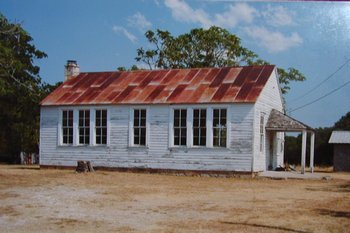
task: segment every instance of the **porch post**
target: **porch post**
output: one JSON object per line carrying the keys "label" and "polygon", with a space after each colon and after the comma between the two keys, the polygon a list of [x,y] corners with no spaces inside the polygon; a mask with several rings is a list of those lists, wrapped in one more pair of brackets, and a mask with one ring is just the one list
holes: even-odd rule
{"label": "porch post", "polygon": [[311,133],[310,152],[310,165],[311,173],[315,172],[314,171],[314,152],[315,136],[315,132],[312,131]]}
{"label": "porch post", "polygon": [[307,132],[308,131],[304,130],[302,132],[302,146],[301,163],[301,174],[304,174],[305,173],[305,169],[306,155],[306,146]]}

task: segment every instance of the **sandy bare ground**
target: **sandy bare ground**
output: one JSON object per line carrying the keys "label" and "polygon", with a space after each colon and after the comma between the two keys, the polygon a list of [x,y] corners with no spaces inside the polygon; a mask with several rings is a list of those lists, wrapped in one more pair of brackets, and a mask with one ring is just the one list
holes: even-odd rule
{"label": "sandy bare ground", "polygon": [[194,177],[186,177],[170,175],[139,174],[99,171],[93,173],[79,174],[66,170],[40,170],[35,167],[28,167],[0,165],[0,232],[165,232],[349,232],[350,226],[350,174],[337,174],[333,180],[282,180]]}

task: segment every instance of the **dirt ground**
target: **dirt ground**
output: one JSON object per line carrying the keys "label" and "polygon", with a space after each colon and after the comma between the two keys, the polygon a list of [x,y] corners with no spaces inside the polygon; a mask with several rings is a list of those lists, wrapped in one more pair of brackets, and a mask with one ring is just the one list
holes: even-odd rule
{"label": "dirt ground", "polygon": [[349,232],[350,226],[350,174],[335,174],[331,180],[278,180],[243,178],[189,177],[170,175],[124,173],[116,172],[98,171],[94,173],[78,174],[70,170],[39,170],[38,167],[0,165],[0,232],[166,232],[304,232]]}

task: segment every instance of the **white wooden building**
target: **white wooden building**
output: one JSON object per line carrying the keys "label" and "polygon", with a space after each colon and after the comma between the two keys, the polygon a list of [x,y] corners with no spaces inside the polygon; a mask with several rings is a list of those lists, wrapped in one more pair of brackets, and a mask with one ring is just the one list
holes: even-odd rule
{"label": "white wooden building", "polygon": [[67,64],[66,81],[41,102],[40,141],[40,166],[45,167],[75,167],[78,160],[89,160],[95,168],[136,169],[154,171],[164,170],[169,171],[232,172],[257,172],[275,168],[283,163],[284,145],[284,132],[279,130],[266,131],[265,127],[273,109],[280,114],[284,111],[282,98],[278,80],[276,67],[271,65],[260,66],[186,69],[121,72],[99,72],[79,73],[79,67],[73,60]]}

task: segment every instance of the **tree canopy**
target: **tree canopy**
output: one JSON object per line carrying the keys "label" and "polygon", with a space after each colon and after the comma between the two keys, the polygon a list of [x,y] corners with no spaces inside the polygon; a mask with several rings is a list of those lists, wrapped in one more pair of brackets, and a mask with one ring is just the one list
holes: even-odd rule
{"label": "tree canopy", "polygon": [[33,38],[23,29],[19,23],[12,23],[8,21],[4,15],[0,14],[0,155],[2,160],[7,157],[15,158],[21,151],[30,152],[37,152],[39,139],[39,103],[43,97],[49,93],[55,86],[53,86],[43,83],[39,75],[40,68],[34,64],[35,60],[47,57],[45,53],[37,49],[33,43]]}
{"label": "tree canopy", "polygon": [[[266,61],[260,59],[256,53],[242,46],[240,38],[225,29],[213,26],[208,29],[196,28],[187,33],[175,37],[169,32],[158,29],[155,31],[148,30],[145,35],[152,48],[148,49],[141,48],[137,49],[137,54],[136,61],[145,63],[151,69],[160,68],[164,69],[175,68],[189,68],[212,67],[237,66],[244,65],[257,65],[270,64]],[[305,77],[301,72],[293,68],[284,69],[278,68],[279,77],[282,89],[282,93],[287,93],[290,88],[289,81],[304,81]]]}

